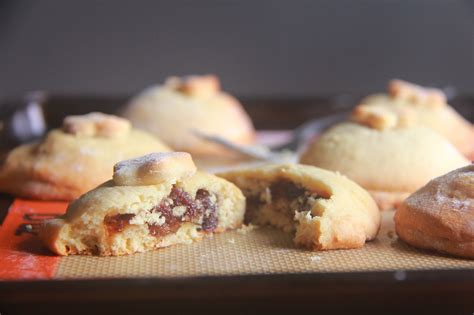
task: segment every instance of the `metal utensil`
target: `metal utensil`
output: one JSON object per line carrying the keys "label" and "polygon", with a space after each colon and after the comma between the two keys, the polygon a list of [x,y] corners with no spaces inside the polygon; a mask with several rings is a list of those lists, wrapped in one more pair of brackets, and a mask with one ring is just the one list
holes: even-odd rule
{"label": "metal utensil", "polygon": [[296,159],[296,155],[307,142],[311,138],[316,134],[319,133],[335,123],[343,121],[349,116],[349,111],[339,113],[308,121],[293,130],[292,133],[291,140],[283,145],[271,148],[264,146],[253,145],[251,146],[236,144],[220,136],[207,134],[197,130],[192,130],[193,134],[200,138],[223,146],[230,150],[255,159],[276,162],[294,162]]}
{"label": "metal utensil", "polygon": [[0,106],[0,150],[5,150],[22,143],[34,140],[42,136],[46,130],[46,124],[43,111],[42,106],[46,98],[46,94],[39,91],[27,94],[23,99],[13,102],[2,103]]}

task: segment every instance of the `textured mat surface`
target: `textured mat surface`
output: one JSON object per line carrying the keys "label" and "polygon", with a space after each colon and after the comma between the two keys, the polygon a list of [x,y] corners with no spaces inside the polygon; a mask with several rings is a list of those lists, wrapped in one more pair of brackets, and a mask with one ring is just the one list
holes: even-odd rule
{"label": "textured mat surface", "polygon": [[171,247],[151,252],[122,257],[85,257],[73,256],[62,258],[55,276],[59,278],[126,277],[171,277],[217,275],[260,274],[318,272],[339,272],[397,270],[458,269],[474,269],[474,261],[464,260],[415,249],[399,241],[394,233],[393,220],[393,211],[384,212],[382,228],[376,240],[368,243],[363,248],[354,250],[340,250],[321,252],[314,252],[294,247],[291,235],[269,227],[261,227],[247,232],[235,231],[212,236],[196,243]]}

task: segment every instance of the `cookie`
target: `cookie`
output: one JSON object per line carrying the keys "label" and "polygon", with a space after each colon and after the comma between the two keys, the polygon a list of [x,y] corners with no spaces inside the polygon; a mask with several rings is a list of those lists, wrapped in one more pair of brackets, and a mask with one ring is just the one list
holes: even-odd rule
{"label": "cookie", "polygon": [[356,184],[342,175],[310,166],[294,164],[290,165],[271,165],[249,169],[216,174],[236,184],[243,192],[246,197],[246,204],[245,222],[260,225],[271,225],[295,234],[294,241],[296,245],[315,250],[346,249],[362,247],[366,242],[375,238],[380,226],[380,213],[374,201],[366,191]]}
{"label": "cookie", "polygon": [[92,113],[87,115],[77,116],[70,116],[65,118],[61,129],[52,130],[39,142],[23,145],[12,150],[3,162],[0,171],[0,191],[27,198],[47,200],[72,200],[109,179],[112,174],[112,168],[115,163],[121,160],[138,156],[155,151],[169,151],[170,149],[155,137],[142,131],[131,128],[131,123],[127,120],[119,117],[97,113]]}
{"label": "cookie", "polygon": [[396,232],[400,239],[413,246],[426,249],[433,250],[458,256],[474,259],[474,165],[469,165],[432,180],[426,185],[406,199],[395,214],[395,222]]}
{"label": "cookie", "polygon": [[125,186],[147,185],[156,184],[167,181],[170,178],[183,178],[188,177],[196,172],[196,167],[189,153],[181,152],[170,152],[165,154],[155,153],[131,160],[128,160],[117,163],[114,167],[113,181],[118,185]]}
{"label": "cookie", "polygon": [[431,179],[457,168],[467,165],[469,161],[450,143],[444,138],[432,130],[419,126],[381,130],[353,123],[342,123],[332,127],[311,143],[301,157],[300,162],[304,164],[312,165],[344,174],[366,189],[371,193],[381,209],[386,209],[395,207],[409,195],[427,183]]}
{"label": "cookie", "polygon": [[194,156],[225,155],[232,154],[220,145],[201,139],[192,132],[196,130],[206,134],[217,135],[238,144],[251,144],[256,136],[251,120],[237,99],[221,90],[218,78],[212,75],[203,76],[172,77],[166,80],[165,84],[150,87],[131,100],[123,112],[124,117],[128,118],[135,127],[151,132],[170,145],[174,150],[189,152]]}
{"label": "cookie", "polygon": [[[186,153],[155,153],[143,157],[118,163],[115,167],[114,178],[72,202],[63,217],[45,221],[40,229],[39,236],[49,248],[58,255],[88,255],[115,256],[147,251],[176,244],[189,243],[201,239],[204,235],[241,227],[245,209],[245,199],[240,190],[231,183],[214,175],[196,171],[196,167],[189,161],[190,155]],[[181,170],[174,166],[181,165]]]}
{"label": "cookie", "polygon": [[[474,126],[460,115],[450,106],[447,103],[446,97],[441,90],[430,88],[426,88],[400,80],[391,80],[388,86],[388,94],[372,95],[362,100],[360,104],[354,111],[352,115],[352,120],[359,123],[368,124],[372,127],[377,128],[388,128],[412,126],[423,126],[432,129],[449,140],[462,153],[469,159],[474,159]],[[376,119],[369,119],[367,118],[376,111],[378,114],[374,116],[379,118],[383,117],[385,121],[382,123]]]}

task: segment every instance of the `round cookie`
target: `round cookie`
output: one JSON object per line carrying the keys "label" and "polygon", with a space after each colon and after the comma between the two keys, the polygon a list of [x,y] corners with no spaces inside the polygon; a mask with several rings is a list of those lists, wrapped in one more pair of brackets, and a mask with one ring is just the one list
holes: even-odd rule
{"label": "round cookie", "polygon": [[295,234],[294,244],[315,250],[346,249],[362,247],[366,242],[375,238],[380,226],[380,213],[374,201],[366,191],[344,176],[336,173],[310,166],[293,164],[291,165],[270,165],[248,169],[238,170],[217,174],[237,185],[243,192],[246,197],[247,203],[245,218],[245,223],[274,226]]}
{"label": "round cookie", "polygon": [[382,209],[395,207],[411,193],[417,190],[433,178],[470,163],[456,150],[453,145],[432,130],[422,127],[412,127],[380,130],[353,123],[341,123],[331,128],[324,133],[310,145],[300,158],[301,163],[339,172],[347,176],[369,191]]}
{"label": "round cookie", "polygon": [[132,129],[129,121],[119,117],[97,113],[92,113],[87,115],[65,117],[62,129],[56,129],[49,132],[43,139],[38,142],[20,146],[11,151],[3,162],[0,169],[0,191],[27,198],[47,200],[72,200],[109,179],[112,174],[112,168],[115,163],[121,160],[138,156],[155,151],[169,151],[170,149],[155,137],[142,131]]}
{"label": "round cookie", "polygon": [[432,180],[426,185],[405,200],[395,214],[395,222],[396,232],[402,240],[416,247],[434,250],[452,255],[474,259],[474,165],[469,165]]}
{"label": "round cookie", "polygon": [[[432,129],[449,140],[462,153],[469,159],[474,159],[474,126],[451,107],[447,103],[446,97],[441,90],[430,88],[426,88],[400,80],[391,80],[388,86],[388,94],[380,94],[369,96],[363,99],[358,107],[354,111],[352,115],[352,121],[367,123],[366,116],[372,113],[382,111],[393,117],[386,119],[385,126],[397,127],[414,126],[423,126]],[[373,121],[372,126],[377,123]]]}
{"label": "round cookie", "polygon": [[218,154],[231,154],[226,149],[218,145],[201,139],[192,133],[194,129],[206,134],[217,135],[238,144],[249,144],[253,142],[255,134],[252,122],[237,99],[220,90],[220,86],[218,78],[212,75],[205,76],[191,76],[180,78],[174,77],[167,79],[164,85],[150,87],[131,100],[123,113],[124,117],[128,118],[135,127],[149,131],[162,139],[177,151],[183,151],[202,156]]}
{"label": "round cookie", "polygon": [[[245,209],[245,198],[237,187],[229,182],[213,175],[196,171],[195,166],[183,159],[183,155],[174,153],[155,153],[141,158],[120,162],[120,166],[115,167],[114,180],[107,182],[77,199],[70,204],[65,215],[58,219],[45,220],[40,229],[39,236],[52,251],[59,255],[92,254],[104,256],[115,256],[147,251],[176,244],[187,243],[201,239],[204,235],[216,232],[221,232],[241,226]],[[123,168],[140,169],[140,172],[123,172]],[[186,172],[177,172],[174,166],[180,164]],[[118,177],[120,182],[114,182]],[[126,182],[134,184],[128,186]]]}

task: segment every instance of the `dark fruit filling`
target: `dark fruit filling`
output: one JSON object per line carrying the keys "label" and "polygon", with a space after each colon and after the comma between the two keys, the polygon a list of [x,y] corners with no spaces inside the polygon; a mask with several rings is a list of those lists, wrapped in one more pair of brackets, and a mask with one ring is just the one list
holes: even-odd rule
{"label": "dark fruit filling", "polygon": [[217,226],[218,221],[217,214],[217,209],[216,204],[212,201],[211,194],[206,190],[201,189],[197,191],[196,197],[196,201],[199,201],[199,209],[202,209],[203,214],[202,227],[203,231],[214,231]]}
{"label": "dark fruit filling", "polygon": [[267,189],[257,195],[253,192],[248,191],[245,193],[246,197],[246,211],[244,220],[246,224],[251,223],[253,218],[261,207],[267,204],[271,203],[274,210],[283,213],[291,219],[293,219],[294,211],[300,212],[311,210],[312,204],[314,200],[325,197],[319,195],[311,192],[304,188],[288,180],[280,180],[269,185]]}
{"label": "dark fruit filling", "polygon": [[[175,232],[179,229],[183,222],[193,222],[197,224],[201,224],[201,230],[208,232],[212,232],[218,225],[216,198],[208,191],[204,189],[199,189],[194,198],[182,189],[174,185],[168,197],[163,199],[160,204],[154,207],[151,212],[160,213],[165,220],[164,224],[148,224],[148,228],[151,235],[156,236],[164,236]],[[105,217],[104,222],[110,235],[111,234],[123,231],[125,227],[129,225],[131,220],[136,214],[118,214],[116,215],[110,215]],[[178,213],[175,211],[177,207],[183,207],[186,209]]]}
{"label": "dark fruit filling", "polygon": [[109,233],[110,234],[111,234],[123,231],[125,227],[129,225],[129,221],[136,215],[133,214],[117,214],[119,215],[107,216],[104,219],[104,223],[106,226]]}
{"label": "dark fruit filling", "polygon": [[253,220],[255,215],[259,208],[265,204],[265,201],[259,196],[261,195],[251,195],[244,192],[244,194],[246,197],[246,209],[244,217],[244,223],[247,224],[251,223]]}

